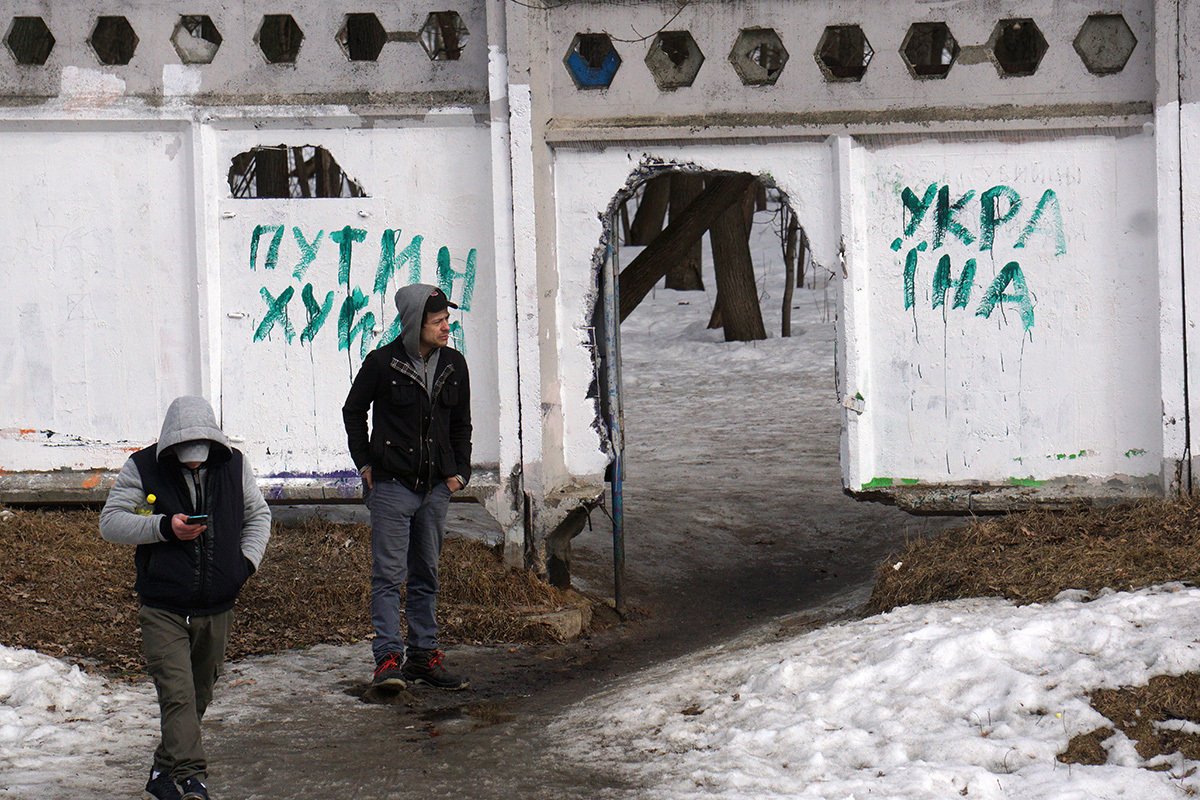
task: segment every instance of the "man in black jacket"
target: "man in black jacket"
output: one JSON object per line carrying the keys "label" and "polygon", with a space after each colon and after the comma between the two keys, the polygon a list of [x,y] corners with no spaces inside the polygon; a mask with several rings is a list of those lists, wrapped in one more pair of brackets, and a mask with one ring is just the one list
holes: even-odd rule
{"label": "man in black jacket", "polygon": [[101,512],[98,526],[104,540],[135,546],[136,588],[141,604],[139,619],[148,671],[154,681],[160,707],[161,740],[155,752],[146,795],[159,800],[207,800],[207,762],[201,739],[201,720],[212,698],[214,683],[220,672],[232,621],[232,609],[243,583],[255,572],[265,552],[270,533],[271,515],[248,461],[229,441],[218,426],[211,406],[203,397],[186,396],[175,399],[167,409],[158,442],[133,454],[122,468]]}
{"label": "man in black jacket", "polygon": [[[350,453],[362,477],[372,528],[372,575],[371,614],[376,636],[373,643],[375,685],[402,688],[411,682],[452,690],[466,688],[468,680],[447,670],[438,643],[436,615],[438,568],[450,495],[466,486],[471,474],[471,426],[469,377],[465,357],[449,345],[449,308],[457,308],[440,289],[422,283],[402,287],[394,296],[401,323],[401,336],[367,355],[346,399],[343,412]],[[406,639],[400,637],[400,593],[406,585]],[[371,410],[371,431],[368,437],[367,410]]]}

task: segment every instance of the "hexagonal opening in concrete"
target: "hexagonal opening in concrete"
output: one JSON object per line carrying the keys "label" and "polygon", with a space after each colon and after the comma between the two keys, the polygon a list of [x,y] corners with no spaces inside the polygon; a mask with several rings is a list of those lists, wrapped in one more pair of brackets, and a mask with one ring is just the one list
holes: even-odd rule
{"label": "hexagonal opening in concrete", "polygon": [[55,39],[41,17],[19,17],[14,18],[5,37],[5,42],[16,62],[21,65],[39,66],[45,64],[55,44]]}
{"label": "hexagonal opening in concrete", "polygon": [[873,56],[873,50],[862,29],[857,25],[826,26],[814,56],[827,81],[836,82],[846,82],[861,81]]}
{"label": "hexagonal opening in concrete", "polygon": [[255,36],[255,41],[270,64],[295,64],[305,34],[290,14],[271,14],[263,16],[260,27]]}
{"label": "hexagonal opening in concrete", "polygon": [[1094,14],[1088,17],[1074,40],[1074,48],[1089,71],[1097,75],[1105,75],[1118,73],[1122,71],[1137,45],[1137,39],[1121,14]]}
{"label": "hexagonal opening in concrete", "polygon": [[1005,77],[1027,76],[1035,73],[1048,47],[1046,40],[1033,19],[1027,18],[1004,19],[998,22],[989,42],[989,46],[1001,75]]}
{"label": "hexagonal opening in concrete", "polygon": [[351,13],[345,15],[344,23],[335,38],[350,61],[377,61],[380,54],[387,40],[387,33],[375,13]]}
{"label": "hexagonal opening in concrete", "polygon": [[960,47],[946,24],[942,22],[927,22],[911,24],[904,40],[900,52],[912,76],[919,79],[932,79],[943,78],[947,75],[958,56]]}
{"label": "hexagonal opening in concrete", "polygon": [[750,28],[741,30],[729,57],[743,84],[753,86],[774,85],[785,67],[789,54],[775,30],[768,28]]}
{"label": "hexagonal opening in concrete", "polygon": [[104,65],[126,65],[131,61],[137,47],[139,40],[131,25],[124,16],[100,16],[88,42]]}
{"label": "hexagonal opening in concrete", "polygon": [[210,64],[224,40],[209,15],[181,15],[171,36],[171,41],[181,61],[186,64]]}
{"label": "hexagonal opening in concrete", "polygon": [[430,59],[435,61],[446,60],[460,60],[469,32],[460,14],[453,11],[430,12],[420,32],[420,40]]}
{"label": "hexagonal opening in concrete", "polygon": [[692,85],[704,61],[704,55],[689,31],[663,31],[656,35],[645,58],[645,62],[660,90],[672,90]]}
{"label": "hexagonal opening in concrete", "polygon": [[608,33],[577,33],[564,59],[564,63],[578,89],[603,89],[610,86],[622,62]]}

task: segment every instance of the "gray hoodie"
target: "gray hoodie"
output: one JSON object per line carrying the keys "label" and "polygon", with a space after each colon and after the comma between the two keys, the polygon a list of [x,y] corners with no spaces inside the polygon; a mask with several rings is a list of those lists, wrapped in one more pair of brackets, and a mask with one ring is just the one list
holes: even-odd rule
{"label": "gray hoodie", "polygon": [[[139,545],[166,541],[160,533],[163,514],[141,515],[135,510],[146,502],[139,471],[131,458],[123,466],[100,514],[100,533],[105,540],[126,544]],[[166,412],[156,450],[156,457],[161,461],[170,449],[186,442],[207,440],[211,446],[232,449],[228,439],[218,425],[211,405],[203,397],[183,396],[173,401]],[[271,512],[255,480],[249,460],[243,457],[244,521],[241,542],[242,552],[257,569],[265,552],[270,533]],[[185,481],[193,495],[192,481]],[[201,478],[205,470],[201,467]]]}
{"label": "gray hoodie", "polygon": [[431,294],[437,287],[425,284],[410,284],[399,289],[394,297],[401,323],[401,341],[413,365],[424,378],[427,393],[432,393],[433,381],[439,358],[439,349],[434,349],[426,360],[422,358],[419,350],[420,338],[424,320],[424,308]]}
{"label": "gray hoodie", "polygon": [[196,396],[180,396],[173,401],[165,414],[156,449],[156,456],[160,461],[169,448],[191,441],[204,440],[216,443],[230,450],[229,440],[217,424],[214,411],[206,399]]}

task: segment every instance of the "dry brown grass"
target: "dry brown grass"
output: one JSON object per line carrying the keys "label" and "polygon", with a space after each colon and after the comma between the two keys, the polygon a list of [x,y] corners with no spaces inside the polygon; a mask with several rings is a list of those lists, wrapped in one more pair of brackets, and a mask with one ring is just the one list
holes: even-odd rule
{"label": "dry brown grass", "polygon": [[1104,509],[1084,508],[1066,512],[1036,510],[974,520],[965,526],[933,538],[914,540],[879,566],[869,608],[878,613],[902,605],[983,596],[1000,596],[1018,603],[1045,602],[1068,588],[1095,592],[1105,588],[1128,590],[1171,581],[1196,582],[1200,577],[1200,501],[1182,499],[1139,503]]}
{"label": "dry brown grass", "polygon": [[[134,673],[141,668],[132,548],[103,541],[98,534],[98,514],[93,511],[17,511],[0,526],[0,641],[4,645],[29,648],[112,673]],[[314,517],[296,525],[274,525],[266,559],[241,594],[229,658],[273,652],[321,643],[347,643],[369,638],[369,528],[365,525],[335,523]],[[505,567],[500,556],[478,541],[448,539],[443,552],[439,604],[442,640],[448,643],[541,642],[553,640],[553,630],[528,618],[528,613],[556,610],[579,602],[526,572]]]}
{"label": "dry brown grass", "polygon": [[[1113,723],[1113,728],[1104,727],[1073,737],[1066,750],[1057,757],[1063,763],[1104,764],[1107,760],[1107,752],[1101,743],[1114,734],[1114,727],[1133,741],[1138,755],[1147,761],[1159,756],[1178,752],[1191,761],[1200,760],[1200,734],[1162,728],[1160,724],[1173,722],[1200,723],[1200,673],[1188,673],[1180,676],[1159,676],[1152,678],[1146,686],[1096,690],[1089,695],[1091,706]],[[1157,765],[1149,769],[1167,769],[1168,765]]]}

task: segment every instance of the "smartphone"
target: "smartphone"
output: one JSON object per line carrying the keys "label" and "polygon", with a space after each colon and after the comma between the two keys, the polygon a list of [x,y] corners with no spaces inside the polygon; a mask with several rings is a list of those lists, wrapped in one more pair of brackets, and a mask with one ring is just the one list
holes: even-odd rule
{"label": "smartphone", "polygon": [[186,520],[188,524],[206,524],[208,520],[208,514],[202,514],[200,515],[196,515],[188,516]]}

